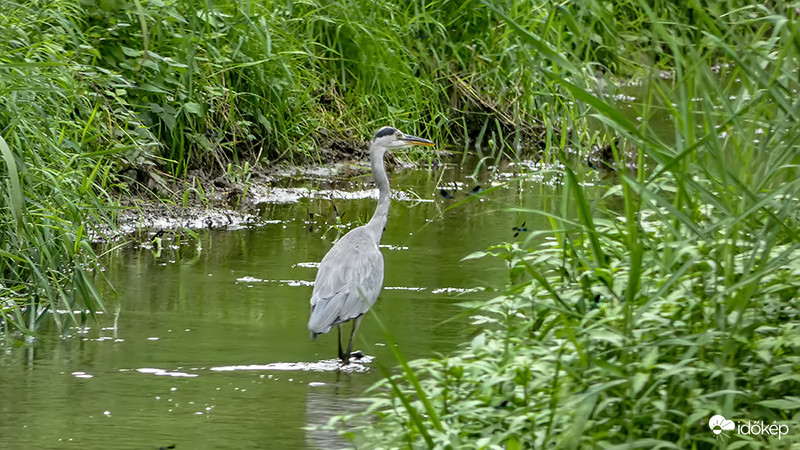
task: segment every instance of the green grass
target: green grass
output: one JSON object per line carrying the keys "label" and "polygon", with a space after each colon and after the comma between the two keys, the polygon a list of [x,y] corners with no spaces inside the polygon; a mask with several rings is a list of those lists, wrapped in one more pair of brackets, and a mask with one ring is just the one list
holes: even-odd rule
{"label": "green grass", "polygon": [[[376,128],[389,123],[447,142],[463,140],[487,125],[497,133],[496,116],[502,117],[506,128],[535,118],[529,111],[519,110],[518,99],[524,80],[514,67],[522,52],[510,45],[515,39],[509,30],[500,35],[481,35],[490,13],[457,2],[393,4],[356,1],[324,2],[275,2],[219,1],[213,7],[207,2],[187,0],[166,2],[139,2],[137,7],[123,2],[103,2],[80,17],[83,42],[80,57],[125,79],[113,99],[131,109],[160,145],[154,162],[181,176],[192,166],[223,170],[229,164],[261,157],[263,163],[281,158],[292,161],[320,159],[317,149],[318,133],[322,128],[338,135],[370,136]],[[464,80],[477,88],[478,97],[472,98],[454,91]],[[476,47],[493,52],[489,57],[475,58]]]}
{"label": "green grass", "polygon": [[[577,4],[552,9],[546,33],[532,26],[528,18],[488,0],[483,3],[500,18],[492,27],[513,29],[530,54],[527,65],[548,80],[542,94],[556,100],[544,120],[554,129],[566,130],[561,141],[551,140],[548,152],[566,166],[563,204],[550,211],[528,211],[551,217],[552,229],[538,231],[554,238],[499,245],[473,257],[498,256],[510,270],[507,285],[489,302],[469,305],[478,331],[473,340],[449,355],[407,363],[399,373],[373,387],[370,406],[364,414],[337,418],[356,430],[356,443],[363,447],[510,448],[787,448],[800,442],[798,433],[778,437],[735,434],[726,441],[718,441],[707,425],[712,415],[800,427],[800,296],[800,230],[798,164],[798,47],[792,43],[799,29],[795,11],[719,2],[706,7],[662,4],[652,8],[645,1]],[[612,137],[614,159],[639,161],[639,168],[619,170],[602,199],[589,196],[567,150],[576,148],[585,155],[592,140],[585,123],[590,116],[602,125],[604,138]],[[607,68],[621,69],[623,55],[644,70],[637,122],[609,97],[600,94],[594,67],[603,57]],[[593,33],[607,31],[589,54],[574,37],[587,26],[578,19],[591,20]],[[667,121],[672,135],[664,135],[661,121]],[[663,80],[660,70],[669,70],[671,76]],[[730,62],[720,73],[714,67]]]}
{"label": "green grass", "polygon": [[63,331],[70,321],[81,321],[105,308],[91,281],[96,259],[86,237],[109,218],[106,206],[110,201],[107,189],[113,184],[113,166],[106,161],[133,147],[136,143],[120,138],[118,125],[124,121],[125,115],[104,116],[99,108],[103,100],[88,90],[89,85],[78,81],[81,77],[102,76],[89,74],[85,67],[70,60],[69,49],[74,46],[75,26],[64,13],[70,10],[49,8],[29,10],[17,4],[6,2],[0,15],[0,97],[0,152],[2,156],[0,172],[0,328],[4,331],[19,331],[29,334],[42,327],[54,325]]}

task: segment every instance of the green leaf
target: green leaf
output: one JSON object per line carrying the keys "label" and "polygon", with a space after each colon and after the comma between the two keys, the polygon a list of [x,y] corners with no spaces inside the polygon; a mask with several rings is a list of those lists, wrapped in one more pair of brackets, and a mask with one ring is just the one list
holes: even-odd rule
{"label": "green leaf", "polygon": [[204,114],[203,107],[201,104],[194,102],[188,102],[183,105],[184,110],[188,113],[195,115],[202,118]]}
{"label": "green leaf", "polygon": [[485,333],[481,333],[475,337],[471,342],[471,347],[473,351],[474,352],[485,346],[486,341],[486,337]]}
{"label": "green leaf", "polygon": [[519,440],[515,437],[511,436],[506,443],[506,450],[520,450],[521,448]]}
{"label": "green leaf", "polygon": [[13,154],[4,139],[0,135],[0,153],[2,153],[2,157],[6,164],[8,171],[8,186],[7,190],[11,206],[12,215],[18,227],[22,221],[23,199],[23,193],[17,167],[16,161]]}
{"label": "green leaf", "polygon": [[763,401],[756,402],[756,404],[767,407],[781,410],[785,410],[800,409],[800,397],[787,396],[786,398],[780,399],[763,400]]}
{"label": "green leaf", "polygon": [[139,57],[144,53],[140,50],[133,49],[125,46],[121,47],[123,53],[127,56],[132,57]]}
{"label": "green leaf", "polygon": [[649,379],[649,375],[647,373],[637,372],[632,379],[632,391],[633,395],[637,395],[641,390]]}
{"label": "green leaf", "polygon": [[463,261],[482,258],[488,255],[488,253],[483,251],[476,251],[462,258],[462,262]]}

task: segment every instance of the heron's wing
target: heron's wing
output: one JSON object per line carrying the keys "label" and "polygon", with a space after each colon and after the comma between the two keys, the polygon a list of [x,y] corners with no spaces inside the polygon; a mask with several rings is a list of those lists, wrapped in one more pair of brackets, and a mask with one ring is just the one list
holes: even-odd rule
{"label": "heron's wing", "polygon": [[311,300],[312,313],[309,322],[309,330],[315,333],[325,333],[334,325],[363,315],[376,301],[383,285],[383,257],[377,245],[360,227],[345,235],[323,258],[318,271]]}

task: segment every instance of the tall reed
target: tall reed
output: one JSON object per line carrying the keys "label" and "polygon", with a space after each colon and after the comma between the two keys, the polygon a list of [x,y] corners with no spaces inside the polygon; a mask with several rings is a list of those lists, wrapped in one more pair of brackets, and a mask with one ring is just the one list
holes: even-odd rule
{"label": "tall reed", "polygon": [[120,80],[83,64],[75,53],[81,14],[76,4],[40,2],[31,10],[30,5],[6,1],[0,15],[0,171],[0,329],[31,334],[45,326],[54,325],[64,332],[68,323],[80,322],[102,310],[104,305],[94,287],[96,257],[87,237],[96,227],[109,221],[110,188],[115,181],[114,172],[121,158],[141,150],[125,122],[133,115],[97,91],[99,83],[112,84]]}

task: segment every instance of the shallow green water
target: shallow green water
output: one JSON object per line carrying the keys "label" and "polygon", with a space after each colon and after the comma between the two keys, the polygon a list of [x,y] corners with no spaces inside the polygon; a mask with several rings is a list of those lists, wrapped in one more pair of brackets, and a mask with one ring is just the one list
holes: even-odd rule
{"label": "shallow green water", "polygon": [[[145,449],[175,445],[177,449],[216,448],[340,448],[348,445],[332,432],[306,431],[306,426],[326,424],[330,416],[363,407],[355,400],[380,377],[377,365],[396,365],[373,316],[365,317],[356,346],[374,359],[341,371],[336,361],[336,336],[334,332],[310,342],[306,325],[315,267],[336,238],[334,203],[346,230],[369,218],[375,205],[371,197],[357,200],[305,198],[293,203],[265,205],[257,226],[235,231],[200,231],[200,248],[192,238],[160,252],[129,248],[110,253],[105,274],[117,291],[104,290],[109,305],[116,296],[120,310],[100,316],[100,326],[74,330],[65,339],[52,332],[18,348],[0,347],[0,448],[128,448]],[[383,240],[386,272],[383,292],[374,309],[408,358],[445,354],[470,336],[469,319],[457,302],[485,298],[492,293],[466,291],[474,287],[503,285],[508,275],[499,259],[460,261],[464,256],[494,244],[527,238],[529,231],[515,237],[513,227],[523,225],[530,231],[549,228],[542,217],[507,209],[548,207],[560,198],[552,176],[539,177],[540,169],[523,168],[535,176],[515,182],[507,172],[470,178],[471,169],[441,168],[396,170],[392,178],[393,189],[408,200],[394,200]],[[344,181],[303,178],[282,183],[338,194],[369,189],[367,176]],[[466,198],[476,184],[485,188],[504,181],[509,184],[447,211],[448,207]],[[455,198],[443,198],[439,190],[444,184]]]}

